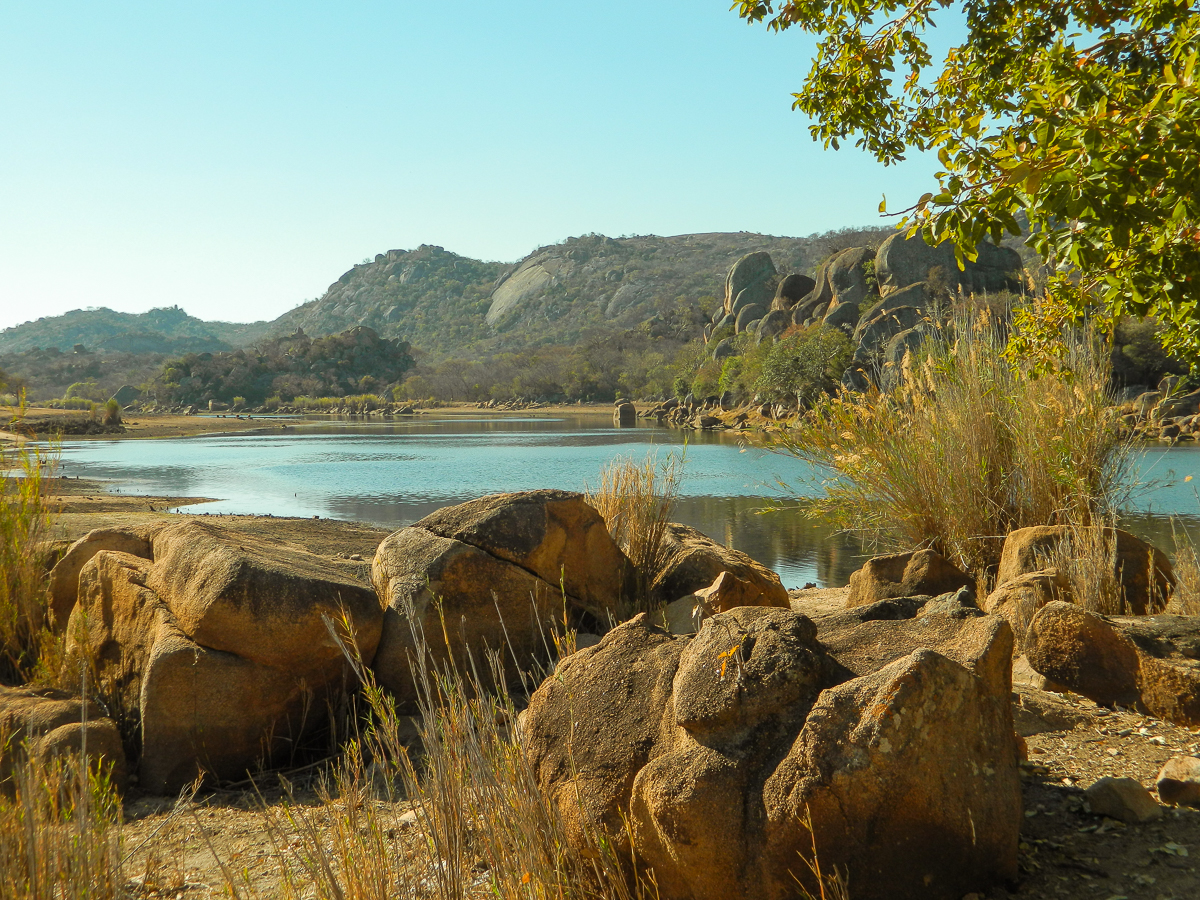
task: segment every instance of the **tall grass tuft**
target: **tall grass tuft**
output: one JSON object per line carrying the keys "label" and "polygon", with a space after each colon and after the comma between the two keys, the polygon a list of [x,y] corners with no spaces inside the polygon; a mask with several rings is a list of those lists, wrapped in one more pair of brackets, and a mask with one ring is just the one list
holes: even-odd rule
{"label": "tall grass tuft", "polygon": [[1200,553],[1193,538],[1183,526],[1172,519],[1172,532],[1175,548],[1175,552],[1173,564],[1177,582],[1170,600],[1169,611],[1179,615],[1200,616]]}
{"label": "tall grass tuft", "polygon": [[568,838],[568,829],[556,805],[540,790],[523,748],[515,700],[505,689],[489,692],[489,686],[505,684],[498,656],[490,659],[486,678],[469,661],[468,670],[431,668],[423,635],[415,634],[418,657],[413,660],[419,696],[415,730],[352,651],[347,654],[361,677],[367,710],[366,723],[358,739],[352,742],[333,775],[318,791],[323,803],[315,808],[292,803],[267,812],[267,828],[285,870],[284,887],[286,897],[349,900],[488,897],[573,898],[592,900],[632,900],[646,896],[600,835],[583,853]]}
{"label": "tall grass tuft", "polygon": [[635,596],[631,599],[628,615],[649,609],[654,580],[665,564],[667,549],[664,540],[679,493],[686,457],[671,453],[660,463],[656,454],[649,454],[641,464],[629,457],[618,456],[601,470],[599,488],[595,491],[588,490],[586,499],[602,516],[613,538],[633,564],[635,576]]}
{"label": "tall grass tuft", "polygon": [[1039,375],[1004,361],[1002,334],[985,319],[960,318],[907,363],[905,376],[895,388],[881,392],[846,393],[824,400],[791,432],[779,436],[775,447],[812,463],[828,474],[820,497],[811,502],[814,511],[876,544],[933,548],[969,571],[982,572],[997,563],[1004,536],[1011,530],[1032,525],[1070,523],[1084,526],[1109,520],[1126,499],[1132,449],[1115,428],[1116,413],[1107,395],[1108,371],[1104,353],[1086,336],[1071,337],[1059,372]]}
{"label": "tall grass tuft", "polygon": [[13,448],[0,447],[0,682],[19,683],[43,678],[53,663],[50,654],[56,642],[48,627],[46,546],[51,533],[53,514],[45,496],[46,483],[53,469],[54,459],[52,454],[26,444]]}
{"label": "tall grass tuft", "polygon": [[77,756],[46,762],[34,756],[16,765],[9,793],[0,791],[0,896],[10,900],[101,900],[125,897],[120,841],[121,813],[117,793],[103,776],[90,771]]}

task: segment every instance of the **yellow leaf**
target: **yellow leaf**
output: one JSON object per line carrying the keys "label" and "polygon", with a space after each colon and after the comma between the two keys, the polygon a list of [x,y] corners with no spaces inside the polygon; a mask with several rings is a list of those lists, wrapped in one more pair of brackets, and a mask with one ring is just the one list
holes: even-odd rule
{"label": "yellow leaf", "polygon": [[1185,482],[1189,482],[1194,479],[1192,475],[1187,475],[1184,480]]}

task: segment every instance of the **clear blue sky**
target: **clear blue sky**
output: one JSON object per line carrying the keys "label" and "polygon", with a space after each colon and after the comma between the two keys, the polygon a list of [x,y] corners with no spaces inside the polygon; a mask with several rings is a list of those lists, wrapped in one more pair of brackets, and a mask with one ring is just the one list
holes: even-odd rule
{"label": "clear blue sky", "polygon": [[599,2],[353,2],[73,2],[0,0],[0,327],[81,307],[104,306],[134,312],[175,303],[201,318],[241,321],[271,318],[320,293],[347,268],[374,253],[432,243],[471,257],[514,261],[538,246],[590,231],[611,235],[741,230],[796,235],[876,222],[881,194],[897,209],[927,188],[937,161],[921,158],[887,169],[852,148],[825,152],[810,139],[805,118],[790,110],[790,91],[800,88],[813,43],[799,32],[777,35],[739,21],[726,0],[603,0]]}

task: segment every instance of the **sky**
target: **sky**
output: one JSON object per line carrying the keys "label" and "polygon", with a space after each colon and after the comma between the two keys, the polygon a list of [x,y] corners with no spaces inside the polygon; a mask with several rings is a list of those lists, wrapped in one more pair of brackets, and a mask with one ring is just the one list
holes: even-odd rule
{"label": "sky", "polygon": [[881,222],[877,209],[885,192],[891,208],[902,208],[931,186],[937,160],[922,156],[888,168],[852,147],[826,151],[808,135],[809,120],[789,107],[813,57],[813,39],[796,31],[778,35],[740,21],[726,0],[605,0],[595,3],[523,0],[276,2],[73,2],[0,0],[0,328],[82,307],[104,306],[132,313],[176,304],[199,318],[238,321],[270,319],[324,292],[347,268],[377,253],[429,243],[478,259],[516,261],[537,247],[589,232],[617,235],[736,231],[797,235]]}

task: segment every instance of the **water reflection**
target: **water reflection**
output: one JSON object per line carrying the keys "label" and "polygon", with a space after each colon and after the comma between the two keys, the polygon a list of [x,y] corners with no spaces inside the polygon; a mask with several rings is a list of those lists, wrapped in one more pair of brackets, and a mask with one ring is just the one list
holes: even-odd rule
{"label": "water reflection", "polygon": [[[424,416],[388,423],[300,422],[265,432],[153,441],[63,442],[63,459],[67,474],[115,481],[123,492],[216,498],[217,502],[182,508],[190,512],[334,517],[399,529],[440,507],[490,493],[548,487],[581,490],[598,482],[599,469],[619,454],[642,460],[648,452],[686,454],[686,468],[676,518],[733,547],[746,552],[778,572],[787,587],[843,585],[867,555],[858,543],[804,517],[786,498],[815,492],[815,473],[799,460],[744,447],[732,434],[683,432],[651,426],[621,429],[597,426],[596,420],[572,416],[527,418]],[[1200,471],[1200,447],[1149,449],[1138,463],[1139,477],[1159,480],[1139,501],[1140,513],[1126,518],[1126,527],[1166,550],[1172,550],[1170,516],[1185,516],[1200,538],[1200,499],[1185,475]]]}

